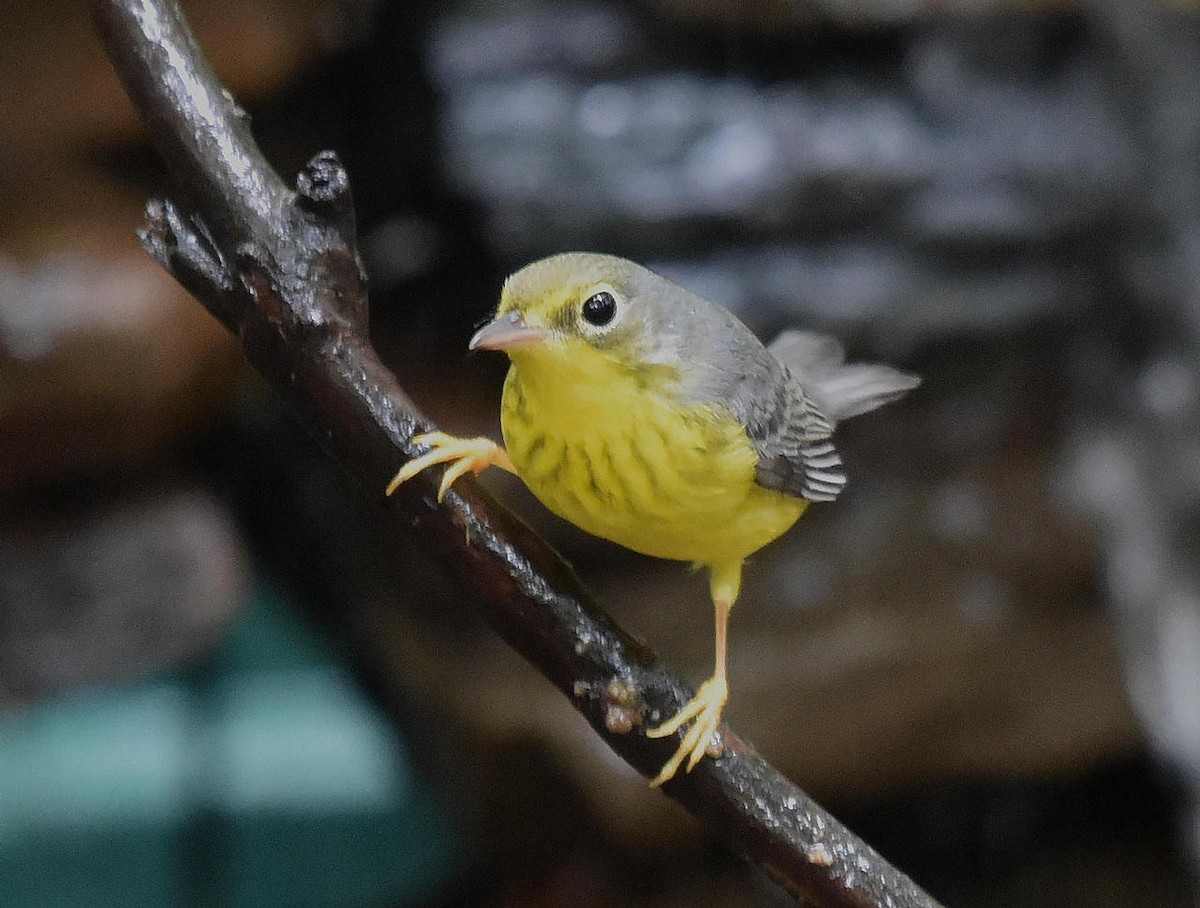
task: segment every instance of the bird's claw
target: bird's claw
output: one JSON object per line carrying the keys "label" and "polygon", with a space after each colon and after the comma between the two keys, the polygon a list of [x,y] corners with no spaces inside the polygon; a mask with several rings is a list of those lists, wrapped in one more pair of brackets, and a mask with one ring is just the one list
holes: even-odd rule
{"label": "bird's claw", "polygon": [[391,495],[400,485],[431,466],[442,463],[448,464],[439,487],[437,498],[439,504],[453,483],[466,472],[478,473],[489,466],[495,465],[514,472],[512,464],[503,448],[490,439],[484,437],[462,438],[438,431],[415,436],[413,442],[419,445],[432,447],[429,451],[407,462],[397,473],[386,488],[386,494]]}
{"label": "bird's claw", "polygon": [[724,705],[728,697],[728,686],[724,677],[714,676],[705,682],[690,701],[672,718],[661,725],[646,732],[648,737],[659,738],[674,734],[687,723],[694,720],[674,754],[650,783],[651,787],[658,787],[675,776],[683,762],[687,760],[685,772],[690,772],[708,752],[719,726]]}

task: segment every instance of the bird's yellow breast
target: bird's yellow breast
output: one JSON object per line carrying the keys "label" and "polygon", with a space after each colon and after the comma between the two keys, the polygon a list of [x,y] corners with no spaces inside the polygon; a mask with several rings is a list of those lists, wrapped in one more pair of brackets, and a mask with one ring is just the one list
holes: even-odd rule
{"label": "bird's yellow breast", "polygon": [[536,358],[515,357],[504,386],[501,410],[502,429],[508,452],[522,480],[550,510],[591,533],[651,556],[710,564],[744,558],[786,531],[802,513],[807,502],[759,486],[754,479],[757,455],[744,429],[728,411],[712,406],[679,403],[659,382],[642,380],[616,365],[592,358],[569,369],[543,366]]}

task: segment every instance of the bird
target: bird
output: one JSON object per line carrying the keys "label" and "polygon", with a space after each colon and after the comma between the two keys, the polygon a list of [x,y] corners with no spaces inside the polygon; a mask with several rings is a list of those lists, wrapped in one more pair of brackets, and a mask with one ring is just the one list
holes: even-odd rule
{"label": "bird", "polygon": [[438,501],[460,476],[495,466],[518,476],[549,510],[586,531],[649,556],[692,563],[708,570],[715,622],[714,669],[682,710],[644,733],[655,739],[682,734],[676,750],[650,784],[657,787],[720,751],[719,724],[728,698],[727,635],[730,612],[739,594],[745,560],[788,530],[813,502],[834,501],[847,485],[842,460],[831,438],[838,422],[898,399],[920,383],[920,378],[883,364],[848,363],[838,340],[808,331],[787,330],[767,347],[730,311],[627,259],[599,253],[567,252],[540,259],[516,271],[504,282],[495,314],[469,341],[469,350],[504,350],[510,360],[499,409],[504,446],[486,437],[465,438],[432,431],[413,440],[427,451],[405,463],[386,487],[387,494],[431,466],[445,464]]}

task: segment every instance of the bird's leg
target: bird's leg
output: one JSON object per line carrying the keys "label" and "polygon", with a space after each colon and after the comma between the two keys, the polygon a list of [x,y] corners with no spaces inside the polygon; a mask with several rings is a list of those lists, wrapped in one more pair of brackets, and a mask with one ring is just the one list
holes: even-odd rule
{"label": "bird's leg", "polygon": [[726,672],[727,652],[727,629],[729,615],[740,588],[741,561],[733,563],[711,566],[712,578],[711,586],[715,617],[715,665],[713,675],[701,685],[693,698],[672,718],[663,724],[646,732],[648,737],[657,738],[672,735],[689,722],[694,722],[684,736],[677,750],[650,784],[655,788],[674,777],[686,758],[685,772],[690,772],[701,760],[713,742],[729,692]]}
{"label": "bird's leg", "polygon": [[401,484],[432,465],[443,463],[449,464],[443,476],[438,493],[439,503],[455,480],[468,471],[477,474],[489,466],[497,466],[515,475],[516,470],[505,450],[495,442],[485,437],[463,438],[452,436],[442,432],[433,432],[417,436],[412,440],[417,444],[431,446],[431,450],[407,462],[386,487],[386,494],[391,495]]}

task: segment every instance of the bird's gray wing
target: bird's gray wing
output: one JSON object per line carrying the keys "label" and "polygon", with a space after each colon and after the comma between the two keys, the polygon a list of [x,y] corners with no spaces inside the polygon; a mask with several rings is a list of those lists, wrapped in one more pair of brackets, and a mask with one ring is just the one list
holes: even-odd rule
{"label": "bird's gray wing", "polygon": [[[831,501],[840,493],[846,481],[840,457],[831,440],[833,426],[796,375],[761,344],[745,326],[722,308],[711,306],[706,318],[694,320],[709,334],[691,340],[690,349],[708,353],[692,357],[688,373],[692,378],[691,393],[701,399],[724,404],[744,427],[759,457],[755,478],[760,486],[812,501]],[[711,337],[720,337],[720,343],[713,343]]]}
{"label": "bird's gray wing", "polygon": [[792,374],[781,365],[770,393],[749,401],[744,421],[747,432],[759,456],[755,478],[759,485],[812,501],[832,501],[844,488],[846,481],[840,456],[831,439],[833,427]]}
{"label": "bird's gray wing", "polygon": [[835,339],[810,332],[792,331],[782,333],[765,351],[778,365],[785,378],[775,385],[774,399],[765,401],[759,413],[752,408],[747,425],[756,424],[759,431],[751,430],[751,437],[760,455],[757,477],[758,483],[812,500],[833,500],[846,484],[840,457],[829,439],[838,421],[869,411],[901,397],[920,384],[920,378],[882,364],[844,363],[844,350]]}
{"label": "bird's gray wing", "polygon": [[[769,351],[751,331],[727,310],[654,276],[656,299],[671,303],[657,307],[658,320],[647,334],[655,339],[658,354],[686,365],[679,371],[683,399],[723,406],[743,425],[759,457],[755,479],[760,486],[812,501],[833,501],[846,484],[841,459],[831,440],[834,423],[806,389],[805,379]],[[840,362],[840,347],[832,354]]]}

